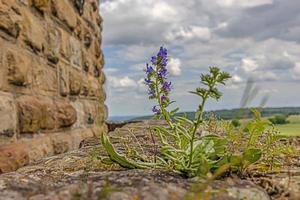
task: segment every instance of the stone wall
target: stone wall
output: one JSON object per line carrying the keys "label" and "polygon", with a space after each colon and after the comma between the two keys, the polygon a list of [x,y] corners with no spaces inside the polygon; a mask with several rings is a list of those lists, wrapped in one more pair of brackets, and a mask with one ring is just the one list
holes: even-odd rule
{"label": "stone wall", "polygon": [[0,173],[14,170],[31,162],[46,156],[65,152],[79,147],[79,143],[84,139],[107,130],[105,123],[107,109],[104,103],[105,99],[105,93],[102,87],[106,79],[102,70],[104,63],[103,54],[100,48],[101,44],[101,38],[102,20],[99,13],[97,0],[0,0],[0,141]]}

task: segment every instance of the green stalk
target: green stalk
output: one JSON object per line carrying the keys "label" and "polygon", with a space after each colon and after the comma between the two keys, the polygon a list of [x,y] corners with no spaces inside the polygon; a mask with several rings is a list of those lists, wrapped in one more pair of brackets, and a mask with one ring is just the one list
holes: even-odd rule
{"label": "green stalk", "polygon": [[201,122],[202,124],[203,112],[203,107],[206,101],[207,97],[207,95],[204,96],[206,97],[203,97],[202,103],[200,108],[199,108],[200,113],[197,118],[196,122],[194,122],[194,128],[192,134],[192,136],[190,142],[190,149],[189,160],[188,167],[190,167],[192,163],[193,147],[194,144],[195,134],[200,124]]}
{"label": "green stalk", "polygon": [[192,158],[194,145],[195,135],[198,128],[201,123],[202,123],[203,119],[203,109],[209,94],[211,90],[215,85],[216,81],[213,81],[211,85],[209,85],[209,88],[205,94],[203,95],[202,100],[201,106],[200,106],[198,111],[200,112],[197,118],[196,122],[194,122],[194,128],[192,134],[192,136],[190,142],[190,151],[189,158],[188,167],[190,167],[192,163]]}

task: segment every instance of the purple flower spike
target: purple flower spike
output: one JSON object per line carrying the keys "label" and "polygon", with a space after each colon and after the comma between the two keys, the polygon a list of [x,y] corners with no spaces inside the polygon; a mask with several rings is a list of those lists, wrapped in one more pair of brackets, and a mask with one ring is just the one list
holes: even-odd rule
{"label": "purple flower spike", "polygon": [[168,81],[164,82],[162,88],[165,90],[169,90],[170,92],[171,88],[171,82],[166,82]]}
{"label": "purple flower spike", "polygon": [[152,112],[157,113],[161,112],[159,111],[161,110],[157,109],[157,106],[153,106],[152,111]]}
{"label": "purple flower spike", "polygon": [[164,77],[167,75],[167,69],[163,68],[159,70],[158,75]]}
{"label": "purple flower spike", "polygon": [[151,63],[154,65],[158,64],[157,63],[157,57],[156,56],[152,56],[151,59]]}
{"label": "purple flower spike", "polygon": [[155,93],[155,89],[150,87],[148,93],[150,95],[154,95]]}
{"label": "purple flower spike", "polygon": [[153,67],[148,65],[148,62],[146,65],[146,71],[145,69],[146,73],[152,73],[154,71]]}
{"label": "purple flower spike", "polygon": [[145,78],[144,81],[145,84],[148,85],[152,82],[151,81],[149,78]]}

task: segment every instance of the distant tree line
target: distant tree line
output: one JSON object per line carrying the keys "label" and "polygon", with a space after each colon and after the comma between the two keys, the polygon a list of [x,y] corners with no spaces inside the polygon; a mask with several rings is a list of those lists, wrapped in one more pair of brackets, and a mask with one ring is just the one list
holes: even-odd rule
{"label": "distant tree line", "polygon": [[[217,118],[227,120],[237,119],[236,120],[242,119],[251,118],[253,117],[253,113],[251,112],[251,108],[240,108],[236,109],[225,109],[213,111],[208,111],[204,112],[204,118],[208,118],[212,115],[215,115]],[[259,108],[260,111],[263,117],[271,117],[276,116],[278,115],[277,119],[273,120],[275,123],[281,120],[282,116],[280,118],[279,115],[287,116],[286,117],[286,118],[291,115],[300,115],[300,107],[276,107],[278,108],[272,107],[268,107],[270,108]],[[179,116],[185,115],[190,119],[194,119],[195,113],[193,112],[181,112],[176,115]],[[153,117],[151,116],[142,116],[144,117],[139,117],[132,120],[138,120],[149,119]]]}

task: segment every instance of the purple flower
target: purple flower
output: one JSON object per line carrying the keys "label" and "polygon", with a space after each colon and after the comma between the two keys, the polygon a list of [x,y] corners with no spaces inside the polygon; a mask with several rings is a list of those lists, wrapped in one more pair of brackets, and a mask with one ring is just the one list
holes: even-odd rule
{"label": "purple flower", "polygon": [[160,63],[162,67],[163,66],[167,66],[168,59],[167,58],[163,58]]}
{"label": "purple flower", "polygon": [[145,69],[146,73],[152,73],[154,71],[153,67],[148,65],[148,62],[146,65],[146,71]]}
{"label": "purple flower", "polygon": [[161,101],[163,102],[167,100],[167,97],[164,95],[161,96]]}
{"label": "purple flower", "polygon": [[171,90],[171,82],[168,82],[166,80],[163,84],[162,88],[165,90]]}
{"label": "purple flower", "polygon": [[151,63],[154,65],[158,64],[157,63],[157,57],[156,56],[152,56],[151,59]]}
{"label": "purple flower", "polygon": [[159,70],[158,75],[164,77],[167,75],[167,70],[164,68],[163,68]]}
{"label": "purple flower", "polygon": [[154,88],[150,87],[148,91],[148,95],[154,95],[156,91],[155,90]]}
{"label": "purple flower", "polygon": [[160,65],[165,66],[167,66],[167,60],[168,62],[167,55],[167,49],[163,47],[160,47],[160,49],[157,55],[158,59],[159,58],[158,60],[160,61]]}
{"label": "purple flower", "polygon": [[153,106],[152,111],[152,112],[157,113],[161,112],[159,111],[161,110],[157,109],[157,106]]}
{"label": "purple flower", "polygon": [[151,80],[149,78],[145,78],[144,81],[145,84],[147,85],[151,83]]}
{"label": "purple flower", "polygon": [[167,56],[167,49],[163,47],[160,47],[160,49],[157,55],[157,56],[161,56],[162,58],[166,58]]}

